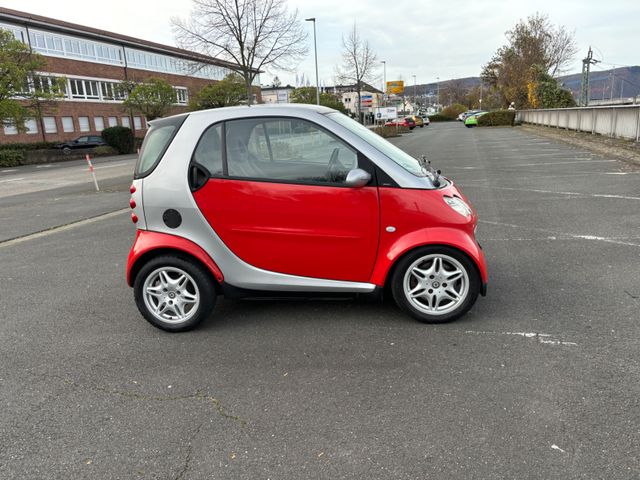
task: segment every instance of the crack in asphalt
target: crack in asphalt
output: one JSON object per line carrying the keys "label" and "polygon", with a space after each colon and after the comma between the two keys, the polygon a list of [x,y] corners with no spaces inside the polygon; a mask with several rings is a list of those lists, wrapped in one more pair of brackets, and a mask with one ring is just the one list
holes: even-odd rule
{"label": "crack in asphalt", "polygon": [[236,415],[229,414],[223,404],[217,399],[211,395],[203,393],[198,390],[194,394],[178,395],[153,395],[137,392],[113,389],[101,386],[83,385],[69,379],[60,378],[65,383],[79,389],[86,388],[98,392],[138,400],[163,402],[168,401],[194,400],[210,404],[217,412],[223,418],[239,423],[242,427],[246,426],[247,422]]}
{"label": "crack in asphalt", "polygon": [[190,467],[191,462],[193,457],[193,446],[192,444],[195,438],[199,433],[204,423],[200,423],[194,431],[191,436],[186,450],[186,454],[183,466],[174,479],[175,480],[181,480]]}

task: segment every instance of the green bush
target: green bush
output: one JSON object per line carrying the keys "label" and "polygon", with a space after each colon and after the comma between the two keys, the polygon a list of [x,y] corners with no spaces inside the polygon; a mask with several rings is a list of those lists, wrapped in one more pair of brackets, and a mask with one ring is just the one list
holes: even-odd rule
{"label": "green bush", "polygon": [[11,150],[28,151],[33,150],[48,149],[52,148],[60,142],[35,142],[33,143],[8,143],[0,145],[0,150]]}
{"label": "green bush", "polygon": [[430,122],[442,122],[455,120],[441,114],[432,114],[434,115],[429,115],[429,118]]}
{"label": "green bush", "polygon": [[515,118],[515,111],[511,110],[500,110],[496,111],[493,111],[478,117],[478,126],[513,126]]}
{"label": "green bush", "polygon": [[447,117],[452,120],[455,120],[458,116],[460,114],[468,110],[468,108],[461,104],[455,103],[451,105],[444,108],[440,113],[442,116]]}
{"label": "green bush", "polygon": [[2,149],[0,152],[0,167],[13,167],[21,164],[24,158],[24,152],[19,150],[8,150]]}
{"label": "green bush", "polygon": [[127,127],[117,126],[107,128],[102,131],[102,137],[107,144],[115,149],[119,154],[127,154],[133,152],[134,144],[134,137],[131,129]]}
{"label": "green bush", "polygon": [[108,146],[97,146],[93,151],[93,155],[96,156],[104,156],[117,155],[118,153],[119,152],[112,147]]}

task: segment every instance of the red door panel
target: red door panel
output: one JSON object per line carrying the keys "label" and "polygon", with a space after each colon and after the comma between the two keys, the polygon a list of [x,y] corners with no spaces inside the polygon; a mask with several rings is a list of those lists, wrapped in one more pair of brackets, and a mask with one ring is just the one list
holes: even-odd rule
{"label": "red door panel", "polygon": [[271,271],[309,277],[351,281],[367,282],[372,272],[377,250],[379,230],[378,196],[377,187],[351,188],[220,179],[210,179],[204,187],[194,193],[195,200],[208,222],[229,248],[240,258],[251,265]]}

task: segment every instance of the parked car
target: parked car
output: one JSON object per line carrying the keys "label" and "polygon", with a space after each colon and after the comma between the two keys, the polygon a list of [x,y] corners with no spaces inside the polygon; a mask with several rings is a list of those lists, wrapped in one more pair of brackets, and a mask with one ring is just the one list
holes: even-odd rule
{"label": "parked car", "polygon": [[420,116],[422,119],[425,126],[429,126],[430,122],[429,117],[425,114]]}
{"label": "parked car", "polygon": [[71,150],[76,149],[81,149],[94,148],[99,146],[103,146],[107,145],[104,141],[101,136],[91,135],[93,136],[83,136],[79,137],[72,141],[62,143],[55,145],[55,149],[62,149],[66,153],[70,153]]}
{"label": "parked car", "polygon": [[464,122],[464,125],[469,128],[476,126],[477,126],[478,122],[478,118],[489,112],[484,111],[480,111],[467,116]]}
{"label": "parked car", "polygon": [[482,110],[469,110],[464,112],[463,112],[458,115],[457,120],[460,121],[464,122],[465,121],[467,117],[476,113],[480,112]]}
{"label": "parked car", "polygon": [[357,122],[332,109],[311,104],[220,108],[183,114],[152,121],[135,168],[130,204],[137,233],[127,261],[127,280],[141,314],[154,326],[173,332],[193,328],[212,313],[218,295],[232,298],[286,295],[376,295],[388,288],[399,307],[422,322],[437,323],[454,320],[469,310],[479,295],[486,293],[487,273],[484,255],[474,236],[478,216],[454,182],[434,171],[424,158],[416,159]]}
{"label": "parked car", "polygon": [[410,117],[402,117],[404,118],[400,118],[389,120],[385,122],[385,126],[400,126],[408,128],[412,131],[416,126],[416,124],[414,120]]}
{"label": "parked car", "polygon": [[417,115],[411,115],[413,116],[408,117],[412,119],[417,127],[423,128],[425,124],[423,118]]}

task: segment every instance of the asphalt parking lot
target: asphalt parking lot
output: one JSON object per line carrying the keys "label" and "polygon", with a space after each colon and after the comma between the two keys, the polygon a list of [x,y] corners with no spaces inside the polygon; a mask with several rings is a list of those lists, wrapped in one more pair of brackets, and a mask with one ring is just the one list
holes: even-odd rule
{"label": "asphalt parking lot", "polygon": [[[480,213],[478,237],[485,250],[490,275],[488,292],[463,319],[444,325],[423,325],[402,314],[390,301],[219,301],[213,316],[198,330],[182,334],[162,333],[141,319],[124,279],[124,266],[135,233],[127,212],[132,159],[104,171],[102,192],[97,194],[81,163],[55,166],[52,178],[78,178],[51,184],[32,167],[0,172],[0,477],[14,479],[484,479],[639,479],[640,475],[640,168],[512,128],[467,129],[457,124],[434,124],[392,141],[413,155],[426,153],[436,167],[460,186]],[[65,223],[69,226],[24,237]]]}

